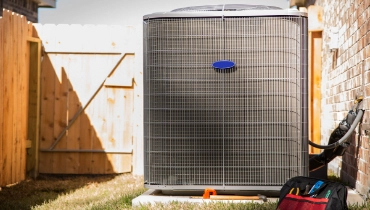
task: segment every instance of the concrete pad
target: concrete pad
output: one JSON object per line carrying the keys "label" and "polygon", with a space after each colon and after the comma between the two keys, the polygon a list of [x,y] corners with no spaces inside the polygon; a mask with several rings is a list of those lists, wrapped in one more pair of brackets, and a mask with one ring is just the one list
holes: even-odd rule
{"label": "concrete pad", "polygon": [[365,203],[365,199],[353,189],[352,189],[348,187],[347,188],[348,192],[347,199],[347,205],[351,205],[355,204],[362,205]]}
{"label": "concrete pad", "polygon": [[[265,201],[259,200],[217,200],[203,199],[202,196],[187,196],[167,195],[163,195],[160,190],[149,189],[149,190],[132,200],[132,206],[139,206],[142,204],[151,204],[160,203],[164,204],[169,203],[174,201],[181,202],[201,203],[218,202],[223,202],[228,203],[232,202],[237,203],[245,203],[249,202],[262,203]],[[269,198],[268,196],[267,201],[270,202],[274,202],[278,199],[277,197]]]}
{"label": "concrete pad", "polygon": [[[203,199],[202,196],[189,196],[167,195],[163,195],[160,190],[149,189],[141,195],[132,200],[132,206],[138,206],[148,204],[153,204],[160,203],[164,204],[169,203],[174,201],[181,202],[201,203],[218,202],[225,202],[243,203],[252,202],[263,203],[263,200],[217,200]],[[347,205],[357,204],[361,205],[365,202],[361,195],[359,195],[356,191],[352,189],[347,187],[348,188]],[[275,202],[280,198],[276,197],[267,197],[267,202]]]}

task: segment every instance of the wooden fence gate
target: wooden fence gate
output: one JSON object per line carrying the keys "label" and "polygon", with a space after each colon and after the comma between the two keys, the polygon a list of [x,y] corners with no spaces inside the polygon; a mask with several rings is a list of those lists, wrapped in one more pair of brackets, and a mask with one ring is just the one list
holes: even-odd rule
{"label": "wooden fence gate", "polygon": [[134,112],[134,92],[135,82],[134,77],[135,55],[130,39],[133,34],[133,27],[81,25],[43,25],[35,24],[36,31],[44,46],[44,53],[41,65],[41,118],[39,173],[76,174],[104,174],[130,172],[132,167]]}

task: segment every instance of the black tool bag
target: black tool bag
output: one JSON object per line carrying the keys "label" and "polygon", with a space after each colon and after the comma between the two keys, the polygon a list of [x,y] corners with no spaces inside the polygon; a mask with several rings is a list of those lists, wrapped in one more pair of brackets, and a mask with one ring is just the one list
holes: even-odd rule
{"label": "black tool bag", "polygon": [[280,192],[280,197],[278,205],[277,210],[342,210],[347,210],[347,188],[343,184],[336,182],[314,178],[298,176],[290,179],[285,183]]}

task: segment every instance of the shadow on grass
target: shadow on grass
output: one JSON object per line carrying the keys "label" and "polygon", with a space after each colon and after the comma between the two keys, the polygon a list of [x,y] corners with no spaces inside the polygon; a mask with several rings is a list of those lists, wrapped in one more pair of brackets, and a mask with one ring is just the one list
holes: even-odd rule
{"label": "shadow on grass", "polygon": [[10,186],[1,188],[0,195],[0,210],[12,209],[27,210],[37,205],[40,205],[56,199],[60,196],[73,192],[78,189],[93,183],[98,183],[107,182],[113,179],[119,175],[41,175],[36,179],[28,179],[17,184]]}

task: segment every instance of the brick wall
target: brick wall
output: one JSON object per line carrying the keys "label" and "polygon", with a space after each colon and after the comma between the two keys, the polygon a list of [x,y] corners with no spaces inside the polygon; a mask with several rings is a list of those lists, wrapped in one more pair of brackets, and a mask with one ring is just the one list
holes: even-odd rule
{"label": "brick wall", "polygon": [[22,15],[26,16],[28,21],[30,21],[34,23],[37,23],[38,21],[38,4],[33,0],[0,0],[0,17],[2,14],[1,15],[2,11],[3,8]]}
{"label": "brick wall", "polygon": [[[323,144],[327,142],[331,133],[352,107],[354,99],[359,95],[364,95],[364,107],[366,110],[363,120],[363,124],[357,127],[350,140],[351,145],[343,157],[334,159],[329,165],[329,168],[342,178],[343,181],[348,183],[360,193],[366,197],[369,197],[370,181],[369,140],[370,130],[370,51],[370,0],[317,0],[315,4],[322,7],[324,11],[323,22],[324,23],[322,61],[323,62],[322,83],[322,115],[321,119],[322,123],[321,138]],[[331,52],[328,45],[330,40],[329,30],[333,27],[338,27],[339,31],[339,49]]]}

